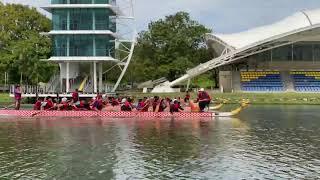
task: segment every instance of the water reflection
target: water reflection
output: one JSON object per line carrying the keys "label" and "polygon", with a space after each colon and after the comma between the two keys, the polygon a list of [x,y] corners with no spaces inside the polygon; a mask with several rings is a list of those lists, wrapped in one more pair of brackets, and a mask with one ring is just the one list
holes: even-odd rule
{"label": "water reflection", "polygon": [[267,179],[291,178],[298,179],[315,179],[319,176],[320,162],[319,158],[320,138],[319,132],[320,128],[320,116],[315,115],[318,109],[311,107],[274,107],[257,106],[248,109],[238,118],[195,119],[191,120],[183,119],[150,120],[128,119],[58,119],[54,118],[40,119],[4,119],[0,121],[0,179],[145,179],[149,178],[164,179],[206,179],[214,177],[218,179]]}

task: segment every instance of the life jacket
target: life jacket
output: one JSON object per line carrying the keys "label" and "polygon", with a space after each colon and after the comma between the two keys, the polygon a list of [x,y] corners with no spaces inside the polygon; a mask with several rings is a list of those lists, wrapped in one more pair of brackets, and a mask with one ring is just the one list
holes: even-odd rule
{"label": "life jacket", "polygon": [[190,102],[191,112],[200,112],[199,104],[198,103]]}

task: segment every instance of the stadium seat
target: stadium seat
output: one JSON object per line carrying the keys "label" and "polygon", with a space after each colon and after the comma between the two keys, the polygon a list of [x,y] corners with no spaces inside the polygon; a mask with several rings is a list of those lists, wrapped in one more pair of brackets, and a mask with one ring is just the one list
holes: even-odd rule
{"label": "stadium seat", "polygon": [[320,72],[302,71],[295,71],[290,73],[294,83],[295,90],[299,92],[320,92]]}
{"label": "stadium seat", "polygon": [[247,72],[241,72],[241,85],[242,91],[261,92],[271,92],[284,91],[284,88],[280,73],[276,71],[262,72],[254,72],[251,71]]}

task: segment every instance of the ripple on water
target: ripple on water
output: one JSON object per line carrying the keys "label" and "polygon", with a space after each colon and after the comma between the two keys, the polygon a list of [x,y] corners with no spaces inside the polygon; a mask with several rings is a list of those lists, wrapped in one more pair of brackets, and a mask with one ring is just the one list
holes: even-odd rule
{"label": "ripple on water", "polygon": [[[130,120],[112,119],[108,120],[94,119],[46,119],[0,122],[0,179],[209,179],[213,178],[218,179],[315,179],[320,177],[320,140],[320,121],[306,121],[302,119],[288,119],[282,112],[275,108],[271,114],[280,114],[278,119],[268,118],[269,112],[265,113],[263,109],[255,109],[256,114],[250,113],[250,109],[241,115],[242,119],[204,120],[183,120],[179,121],[165,120]],[[291,113],[290,117],[294,117],[295,109]]]}

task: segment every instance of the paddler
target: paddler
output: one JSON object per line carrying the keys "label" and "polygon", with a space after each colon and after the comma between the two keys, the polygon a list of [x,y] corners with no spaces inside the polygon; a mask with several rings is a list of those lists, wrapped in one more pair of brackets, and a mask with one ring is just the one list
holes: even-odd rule
{"label": "paddler", "polygon": [[44,102],[45,103],[44,108],[44,110],[52,110],[54,108],[54,104],[51,97],[49,95]]}
{"label": "paddler", "polygon": [[34,110],[41,110],[41,106],[43,102],[43,99],[42,98],[38,98],[36,102],[33,107]]}
{"label": "paddler", "polygon": [[15,110],[20,110],[22,96],[22,92],[20,86],[21,85],[17,85],[14,90],[15,105]]}
{"label": "paddler", "polygon": [[143,99],[139,99],[138,102],[136,109],[139,111],[141,111],[145,105],[145,101]]}
{"label": "paddler", "polygon": [[97,98],[93,99],[92,108],[92,110],[99,111],[101,111],[103,108],[102,97],[99,93],[97,96]]}
{"label": "paddler", "polygon": [[179,101],[176,99],[174,99],[172,104],[170,106],[170,111],[171,113],[176,112],[180,112],[185,110],[181,107],[181,106]]}
{"label": "paddler", "polygon": [[187,103],[190,101],[190,95],[189,91],[186,91],[186,96],[185,94],[184,102]]}
{"label": "paddler", "polygon": [[148,112],[149,110],[150,105],[151,103],[150,99],[149,99],[146,97],[144,97],[143,103],[144,105],[140,111],[143,112]]}
{"label": "paddler", "polygon": [[205,88],[201,88],[198,93],[198,98],[197,102],[199,102],[199,104],[200,112],[204,112],[204,110],[207,106],[208,108],[211,101],[211,98],[208,93],[203,89]]}
{"label": "paddler", "polygon": [[58,106],[58,109],[62,111],[66,111],[69,110],[69,103],[67,98],[65,97],[64,96],[61,100],[61,102]]}
{"label": "paddler", "polygon": [[72,93],[72,101],[74,104],[78,102],[79,100],[79,93],[78,89],[74,89],[76,90]]}
{"label": "paddler", "polygon": [[134,107],[132,104],[133,100],[130,98],[124,99],[126,101],[122,101],[124,102],[121,106],[121,111],[131,111],[135,108]]}

